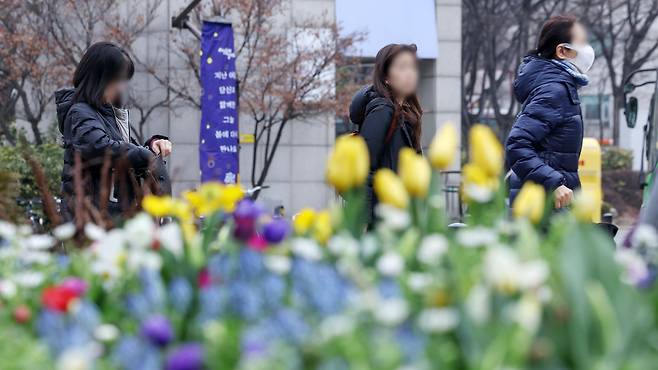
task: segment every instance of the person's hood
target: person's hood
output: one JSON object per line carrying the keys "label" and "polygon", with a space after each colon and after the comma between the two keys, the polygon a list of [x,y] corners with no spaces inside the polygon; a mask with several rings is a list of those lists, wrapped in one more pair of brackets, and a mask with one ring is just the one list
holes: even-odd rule
{"label": "person's hood", "polygon": [[70,88],[65,88],[67,89],[62,89],[55,92],[55,101],[57,113],[58,125],[59,131],[64,135],[64,122],[67,115],[70,109],[74,103],[73,98],[75,90]]}
{"label": "person's hood", "polygon": [[575,78],[562,68],[549,60],[538,56],[526,56],[520,66],[517,77],[514,83],[514,92],[518,101],[522,104],[527,100],[533,90],[539,86],[547,83],[558,82],[564,82],[576,86]]}
{"label": "person's hood", "polygon": [[369,85],[360,89],[354,96],[350,105],[349,110],[349,114],[351,122],[357,126],[361,126],[365,119],[366,115],[366,110],[368,105],[371,101],[380,96],[374,91],[373,86]]}

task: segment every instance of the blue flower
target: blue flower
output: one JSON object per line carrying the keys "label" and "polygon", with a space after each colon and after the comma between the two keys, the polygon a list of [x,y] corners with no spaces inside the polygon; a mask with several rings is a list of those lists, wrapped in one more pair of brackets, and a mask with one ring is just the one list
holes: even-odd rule
{"label": "blue flower", "polygon": [[139,275],[145,297],[149,303],[151,312],[159,311],[165,308],[166,298],[166,293],[162,279],[158,271],[147,269],[142,269],[139,273]]}
{"label": "blue flower", "polygon": [[156,370],[161,369],[161,356],[159,350],[155,347],[135,337],[129,336],[120,339],[112,353],[113,360],[124,370]]}
{"label": "blue flower", "polygon": [[238,258],[239,262],[238,273],[239,278],[247,280],[253,280],[258,278],[265,270],[262,253],[259,253],[253,250],[246,248],[239,251]]}
{"label": "blue flower", "polygon": [[269,326],[271,327],[275,337],[289,342],[296,345],[301,345],[307,338],[310,333],[310,328],[299,313],[293,310],[287,309],[282,309],[275,313],[268,321]]}
{"label": "blue flower", "polygon": [[241,281],[235,281],[228,285],[229,293],[229,300],[232,312],[244,319],[249,320],[253,320],[260,317],[264,302],[257,285],[255,284],[251,284]]}
{"label": "blue flower", "polygon": [[188,280],[182,277],[177,277],[172,280],[169,286],[169,302],[177,312],[181,313],[185,312],[188,308],[192,298],[194,292]]}
{"label": "blue flower", "polygon": [[303,307],[309,308],[316,311],[322,316],[334,314],[341,310],[344,306],[346,298],[347,287],[346,283],[333,267],[324,263],[311,262],[307,260],[295,259],[292,270],[293,291],[294,299]]}

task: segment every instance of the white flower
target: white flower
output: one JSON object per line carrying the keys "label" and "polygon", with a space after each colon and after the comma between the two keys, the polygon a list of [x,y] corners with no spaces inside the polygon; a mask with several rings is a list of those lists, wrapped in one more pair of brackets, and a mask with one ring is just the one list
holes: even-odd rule
{"label": "white flower", "polygon": [[91,240],[96,241],[100,240],[106,235],[106,231],[102,228],[96,225],[91,223],[87,223],[84,227],[84,232],[87,238]]}
{"label": "white flower", "polygon": [[484,273],[487,280],[491,285],[502,291],[507,293],[515,291],[519,285],[519,280],[520,264],[518,256],[511,248],[500,246],[489,248],[485,257],[484,264]]}
{"label": "white flower", "polygon": [[359,244],[351,235],[340,234],[336,235],[330,239],[327,246],[330,252],[336,256],[353,257],[357,256],[359,251]]}
{"label": "white flower", "polygon": [[537,298],[543,303],[547,303],[551,300],[553,296],[551,288],[547,286],[541,286],[537,291]]}
{"label": "white flower", "polygon": [[419,261],[428,265],[437,265],[439,262],[441,257],[447,252],[448,248],[448,243],[447,239],[443,236],[439,234],[432,234],[424,237],[417,252],[417,258]]}
{"label": "white flower", "polygon": [[43,273],[36,271],[30,271],[28,270],[26,271],[19,272],[13,275],[12,280],[19,286],[27,288],[33,288],[38,286],[46,279]]}
{"label": "white flower", "polygon": [[644,281],[649,275],[649,269],[647,265],[640,255],[638,255],[635,251],[628,249],[618,249],[615,253],[615,259],[619,265],[623,266],[624,272],[622,280],[628,284],[636,285]]}
{"label": "white flower", "polygon": [[473,227],[471,228],[464,228],[459,230],[456,235],[457,242],[463,247],[472,248],[477,247],[490,246],[498,242],[498,237],[497,233],[493,230],[488,228],[482,227]]}
{"label": "white flower", "polygon": [[464,193],[471,199],[479,203],[484,203],[489,202],[493,198],[494,192],[492,188],[488,186],[480,186],[473,183],[469,183],[464,185]]}
{"label": "white flower", "polygon": [[432,284],[433,280],[432,275],[424,273],[413,272],[409,274],[407,282],[411,290],[415,292],[421,292],[428,288]]}
{"label": "white flower", "polygon": [[94,337],[98,340],[102,342],[111,342],[118,338],[119,334],[120,334],[119,329],[115,326],[111,324],[100,324],[94,331]]}
{"label": "white flower", "polygon": [[45,251],[33,251],[27,250],[29,251],[22,251],[19,256],[21,261],[25,263],[32,264],[47,265],[52,259],[52,254]]}
{"label": "white flower", "polygon": [[0,220],[0,237],[4,239],[11,240],[15,237],[16,233],[16,226],[12,224],[5,221]]}
{"label": "white flower", "polygon": [[379,302],[379,292],[374,288],[368,288],[360,291],[356,291],[351,294],[347,296],[348,305],[353,308],[357,311],[373,311]]}
{"label": "white flower", "polygon": [[138,271],[143,268],[150,270],[160,270],[162,263],[162,258],[158,253],[148,250],[133,249],[128,251],[127,258],[127,266],[130,270],[134,271]]}
{"label": "white flower", "polygon": [[319,329],[320,335],[323,341],[327,341],[333,338],[346,334],[351,333],[353,330],[355,325],[354,320],[349,317],[345,315],[337,315],[328,317],[321,322]]}
{"label": "white flower", "polygon": [[394,231],[398,231],[406,229],[410,224],[411,219],[408,212],[389,205],[383,204],[378,204],[375,211],[376,215],[380,218],[380,227],[390,229]]}
{"label": "white flower", "polygon": [[488,288],[482,285],[477,285],[471,289],[466,300],[466,311],[469,317],[477,324],[481,324],[489,320],[490,314],[490,292]]}
{"label": "white flower", "polygon": [[407,318],[409,311],[407,302],[404,299],[395,298],[391,299],[381,300],[374,310],[374,317],[381,323],[385,325],[392,326],[400,324]]}
{"label": "white flower", "polygon": [[100,351],[99,344],[93,343],[82,346],[67,348],[58,358],[56,364],[56,370],[91,370],[94,366],[94,358],[98,356]]}
{"label": "white flower", "polygon": [[424,331],[432,333],[440,333],[452,330],[459,324],[459,314],[457,310],[452,308],[432,308],[430,309],[424,309],[419,315],[417,321],[419,328]]}
{"label": "white flower", "polygon": [[377,262],[377,269],[382,275],[395,277],[399,275],[404,269],[404,261],[402,257],[397,253],[393,252],[387,252],[379,258]]}
{"label": "white flower", "polygon": [[0,297],[7,298],[5,299],[10,299],[14,297],[15,296],[17,292],[17,288],[15,283],[9,280],[4,279],[6,280],[0,280]]}
{"label": "white flower", "polygon": [[522,289],[531,289],[540,287],[548,278],[549,274],[549,268],[547,263],[542,260],[526,261],[520,266],[518,275],[519,283]]}
{"label": "white flower", "polygon": [[514,315],[514,319],[522,328],[531,333],[535,333],[539,327],[541,320],[541,313],[542,309],[539,300],[532,294],[524,294],[520,300],[520,301],[515,304]]}
{"label": "white flower", "polygon": [[658,235],[654,227],[650,225],[644,224],[639,224],[635,229],[632,234],[631,246],[635,247],[639,247],[658,248]]}
{"label": "white flower", "polygon": [[155,232],[155,225],[151,217],[147,214],[142,212],[130,220],[127,221],[124,227],[125,232],[128,236],[128,243],[134,248],[146,248],[150,247],[153,241],[153,237]]}
{"label": "white flower", "polygon": [[292,263],[290,258],[286,256],[282,255],[273,254],[269,254],[264,257],[264,265],[271,271],[277,274],[282,275],[287,274],[290,270]]}
{"label": "white flower", "polygon": [[183,253],[183,236],[180,227],[177,223],[172,222],[165,225],[159,228],[157,232],[157,237],[162,247],[167,250],[171,252],[174,256],[181,257]]}
{"label": "white flower", "polygon": [[310,239],[306,238],[297,238],[293,240],[291,248],[294,253],[302,258],[312,261],[319,261],[322,257],[322,251],[316,242]]}
{"label": "white flower", "polygon": [[23,225],[19,225],[16,229],[16,235],[20,237],[26,237],[30,235],[32,235],[33,231],[31,226],[24,224]]}
{"label": "white flower", "polygon": [[29,249],[34,249],[38,250],[47,249],[51,247],[55,244],[56,240],[52,236],[44,234],[36,234],[38,235],[33,235],[26,238],[23,242],[24,246]]}
{"label": "white flower", "polygon": [[53,234],[58,240],[62,241],[67,240],[73,237],[76,231],[76,228],[74,224],[69,222],[58,226],[53,229]]}
{"label": "white flower", "polygon": [[367,234],[362,237],[361,243],[361,253],[364,258],[368,259],[374,256],[378,252],[380,247],[379,242],[377,238],[371,234]]}

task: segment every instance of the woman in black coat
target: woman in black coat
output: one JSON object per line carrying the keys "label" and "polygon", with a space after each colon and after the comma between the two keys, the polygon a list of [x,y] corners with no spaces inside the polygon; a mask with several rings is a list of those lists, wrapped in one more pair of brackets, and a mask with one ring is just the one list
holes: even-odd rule
{"label": "woman in black coat", "polygon": [[[127,83],[134,75],[134,64],[125,50],[114,44],[106,42],[100,42],[93,45],[85,52],[76,69],[73,79],[74,89],[66,89],[56,92],[56,100],[59,129],[63,136],[64,148],[64,164],[62,174],[62,195],[63,199],[62,212],[67,219],[74,218],[76,195],[74,176],[75,157],[78,152],[81,158],[84,196],[89,199],[95,207],[105,203],[109,215],[116,216],[134,206],[134,182],[117,173],[117,169],[122,166],[127,173],[138,176],[156,164],[156,156],[165,157],[171,153],[172,143],[164,136],[154,136],[142,146],[137,144],[130,136],[129,112],[122,107],[127,91]],[[100,197],[104,186],[101,183],[103,166],[107,154],[110,159],[110,167],[107,176],[109,184],[105,184],[107,199],[101,201]]]}
{"label": "woman in black coat", "polygon": [[358,128],[359,133],[364,139],[368,147],[370,160],[370,175],[368,179],[369,209],[369,222],[372,226],[377,200],[373,190],[373,178],[376,171],[382,168],[388,168],[397,172],[399,152],[403,147],[410,147],[421,153],[420,139],[422,110],[417,95],[418,81],[419,77],[416,45],[390,44],[381,49],[376,56],[373,84],[362,89],[354,96],[350,108],[350,119]]}

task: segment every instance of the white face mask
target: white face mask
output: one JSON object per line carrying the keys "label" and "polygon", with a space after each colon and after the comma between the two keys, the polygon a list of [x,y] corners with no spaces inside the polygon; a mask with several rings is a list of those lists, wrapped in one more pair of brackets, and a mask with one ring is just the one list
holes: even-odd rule
{"label": "white face mask", "polygon": [[595,52],[592,46],[588,44],[580,45],[564,44],[565,47],[577,52],[576,57],[568,60],[571,63],[582,73],[587,73],[591,68],[594,62],[595,58]]}

